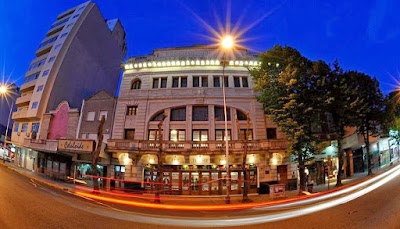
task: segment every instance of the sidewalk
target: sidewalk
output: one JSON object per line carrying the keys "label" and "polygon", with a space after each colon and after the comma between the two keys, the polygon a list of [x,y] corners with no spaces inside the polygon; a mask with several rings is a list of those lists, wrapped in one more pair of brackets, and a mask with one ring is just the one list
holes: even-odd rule
{"label": "sidewalk", "polygon": [[[53,180],[47,177],[43,174],[37,173],[22,168],[12,163],[8,162],[2,163],[1,161],[0,165],[8,168],[14,171],[45,185],[52,187],[56,189],[72,193],[79,191],[91,193],[92,187],[77,185],[60,181]],[[218,205],[225,205],[225,195],[217,196],[203,196],[161,195],[161,202],[168,204],[179,204],[183,205],[192,204],[205,205],[209,204]],[[101,196],[123,200],[133,200],[145,203],[149,203],[154,201],[154,194],[130,194],[119,191],[115,192],[113,191],[109,192],[101,191]],[[250,201],[254,203],[276,202],[280,202],[294,199],[295,198],[299,198],[299,190],[294,190],[292,191],[285,191],[286,197],[271,199],[269,194],[249,194]],[[354,174],[353,176],[342,180],[343,186],[354,184],[373,177],[386,171],[398,164],[398,161],[391,166],[388,165],[379,169],[373,169],[373,176],[367,176],[367,172]],[[331,179],[329,185],[327,184],[314,185],[312,194],[324,192],[329,190],[332,191],[336,188],[336,179]],[[242,203],[242,194],[231,195],[231,204],[237,204]]]}

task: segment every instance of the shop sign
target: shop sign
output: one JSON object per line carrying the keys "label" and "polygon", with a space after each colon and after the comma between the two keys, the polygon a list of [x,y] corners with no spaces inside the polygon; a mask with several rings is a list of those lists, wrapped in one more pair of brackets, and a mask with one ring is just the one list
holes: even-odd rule
{"label": "shop sign", "polygon": [[65,151],[75,151],[88,152],[92,152],[94,149],[94,145],[95,145],[93,140],[58,140],[58,150]]}
{"label": "shop sign", "polygon": [[208,155],[192,155],[189,157],[190,163],[190,164],[195,165],[206,165],[210,164],[210,156]]}

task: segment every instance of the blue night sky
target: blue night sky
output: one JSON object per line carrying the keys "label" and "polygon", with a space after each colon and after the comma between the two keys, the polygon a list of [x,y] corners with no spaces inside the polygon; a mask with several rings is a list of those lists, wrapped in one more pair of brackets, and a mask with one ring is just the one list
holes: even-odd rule
{"label": "blue night sky", "polygon": [[[385,94],[395,88],[396,81],[400,81],[400,68],[399,64],[400,48],[400,21],[397,15],[400,9],[400,1],[394,0],[285,0],[260,0],[256,1],[246,0],[232,0],[230,10],[226,0],[149,0],[143,1],[121,0],[98,0],[94,1],[98,6],[106,19],[120,18],[127,34],[128,50],[127,56],[150,54],[155,48],[186,46],[196,44],[210,44],[213,35],[200,21],[199,17],[212,27],[218,29],[218,20],[225,25],[227,12],[231,12],[231,25],[239,25],[239,30],[247,30],[244,34],[244,45],[254,52],[266,51],[276,44],[293,46],[311,60],[321,59],[329,63],[337,58],[344,70],[358,70],[378,78]],[[4,78],[21,86],[26,71],[35,51],[58,14],[83,2],[78,0],[0,0],[0,69]]]}

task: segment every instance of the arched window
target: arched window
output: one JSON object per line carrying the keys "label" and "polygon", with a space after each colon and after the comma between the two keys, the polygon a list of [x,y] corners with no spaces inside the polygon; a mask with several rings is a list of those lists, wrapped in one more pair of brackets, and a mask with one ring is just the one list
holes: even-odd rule
{"label": "arched window", "polygon": [[237,119],[240,120],[247,120],[247,115],[241,111],[237,110]]}
{"label": "arched window", "polygon": [[135,79],[133,82],[132,80],[131,89],[140,89],[141,85],[141,80],[139,79]]}
{"label": "arched window", "polygon": [[163,119],[164,111],[161,111],[159,112],[155,115],[154,115],[150,121],[161,121]]}

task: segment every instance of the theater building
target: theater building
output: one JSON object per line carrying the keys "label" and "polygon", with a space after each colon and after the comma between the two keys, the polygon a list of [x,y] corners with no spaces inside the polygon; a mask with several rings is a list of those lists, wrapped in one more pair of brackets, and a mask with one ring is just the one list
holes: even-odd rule
{"label": "theater building", "polygon": [[[150,55],[133,57],[129,58],[124,66],[124,72],[116,108],[112,137],[108,141],[107,152],[111,153],[112,178],[121,181],[121,188],[135,188],[139,186],[150,192],[155,189],[156,170],[159,159],[163,165],[162,169],[163,193],[190,195],[223,195],[229,187],[233,195],[242,193],[244,178],[242,172],[243,153],[247,151],[246,165],[250,173],[250,194],[259,191],[260,183],[286,183],[297,178],[296,166],[291,164],[285,138],[276,126],[264,115],[262,106],[256,99],[256,94],[253,90],[253,82],[248,70],[259,65],[256,56],[243,49],[235,51],[235,59],[228,58],[223,72],[222,58],[218,58],[218,51],[216,47],[206,46],[193,46],[189,47],[157,49]],[[223,102],[223,92],[222,83],[226,89],[226,95],[229,159],[231,183],[227,188],[226,176],[225,125]],[[156,155],[162,150],[161,159]],[[158,138],[160,130],[162,139]]]}

